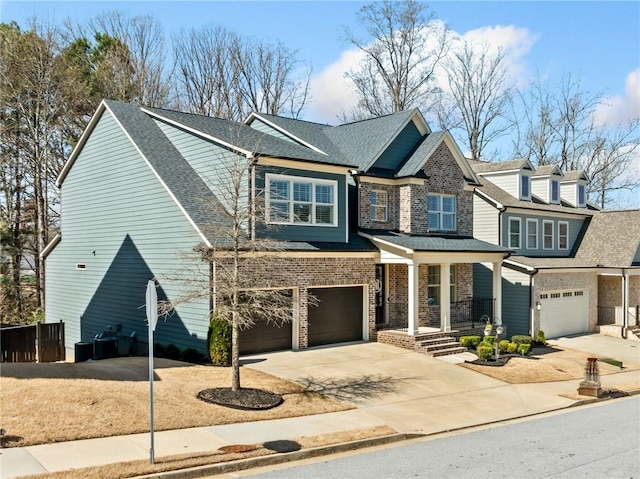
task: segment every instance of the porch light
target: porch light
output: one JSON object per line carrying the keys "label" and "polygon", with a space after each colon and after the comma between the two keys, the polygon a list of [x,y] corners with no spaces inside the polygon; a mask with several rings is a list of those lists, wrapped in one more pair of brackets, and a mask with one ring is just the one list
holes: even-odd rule
{"label": "porch light", "polygon": [[541,309],[541,303],[538,301],[535,306],[537,311],[540,311]]}

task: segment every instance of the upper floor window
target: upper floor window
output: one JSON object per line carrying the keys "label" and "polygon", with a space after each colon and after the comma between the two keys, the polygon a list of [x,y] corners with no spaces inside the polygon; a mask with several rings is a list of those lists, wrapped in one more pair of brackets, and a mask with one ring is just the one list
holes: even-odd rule
{"label": "upper floor window", "polygon": [[336,226],[337,181],[313,179],[281,175],[267,174],[266,179],[267,190],[266,195],[267,214],[268,222],[281,224]]}
{"label": "upper floor window", "polygon": [[[428,304],[432,306],[437,306],[441,304],[441,269],[439,265],[428,265],[428,286],[427,288]],[[450,265],[450,301],[455,303],[456,285],[456,271],[455,264]]]}
{"label": "upper floor window", "polygon": [[373,221],[386,222],[388,217],[387,214],[387,204],[388,200],[386,191],[373,190],[371,193],[371,220]]}
{"label": "upper floor window", "polygon": [[520,249],[521,245],[520,241],[521,237],[521,218],[509,218],[509,248]]}
{"label": "upper floor window", "polygon": [[531,190],[530,185],[531,187],[530,177],[526,175],[520,175],[520,199],[525,200],[531,200]]}
{"label": "upper floor window", "polygon": [[559,182],[555,180],[551,180],[551,202],[554,203],[559,203]]}
{"label": "upper floor window", "polygon": [[554,222],[549,220],[543,220],[543,249],[548,250],[553,249],[554,245]]}
{"label": "upper floor window", "polygon": [[569,223],[565,221],[559,221],[558,224],[558,248],[561,250],[568,250]]}
{"label": "upper floor window", "polygon": [[534,219],[527,219],[526,226],[527,224],[527,236],[526,249],[538,249],[538,221]]}
{"label": "upper floor window", "polygon": [[586,202],[585,191],[585,185],[580,184],[579,186],[578,184],[578,194],[577,192],[578,200],[578,206],[580,207],[584,207]]}
{"label": "upper floor window", "polygon": [[456,231],[456,197],[451,195],[433,194],[428,194],[428,226],[430,230],[451,231]]}

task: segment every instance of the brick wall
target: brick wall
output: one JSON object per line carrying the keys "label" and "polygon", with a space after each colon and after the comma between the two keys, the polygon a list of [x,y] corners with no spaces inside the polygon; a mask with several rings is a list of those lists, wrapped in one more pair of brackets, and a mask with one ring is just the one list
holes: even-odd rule
{"label": "brick wall", "polygon": [[[298,288],[298,312],[299,330],[298,339],[300,349],[308,347],[308,289],[322,286],[359,285],[364,284],[369,285],[368,292],[368,327],[370,340],[376,340],[375,317],[375,295],[374,291],[375,273],[375,260],[371,258],[321,258],[317,257],[303,258],[292,258],[273,256],[267,259],[248,261],[243,264],[240,269],[240,274],[248,283],[247,287],[260,288]],[[229,259],[217,261],[217,268],[220,272],[231,263]]]}
{"label": "brick wall", "polygon": [[[358,183],[359,207],[359,227],[364,228],[394,230],[399,229],[398,222],[399,215],[398,210],[398,186],[377,184],[363,180]],[[371,216],[371,192],[375,190],[378,191],[383,191],[387,193],[387,222],[376,221],[372,221]]]}

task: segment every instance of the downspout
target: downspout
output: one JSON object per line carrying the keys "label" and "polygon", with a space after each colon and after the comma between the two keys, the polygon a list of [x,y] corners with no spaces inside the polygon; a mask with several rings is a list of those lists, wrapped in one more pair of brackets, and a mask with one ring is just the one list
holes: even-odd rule
{"label": "downspout", "polygon": [[530,282],[529,286],[530,290],[530,335],[534,338],[535,325],[536,305],[534,300],[535,298],[535,276],[538,272],[538,269],[534,269],[536,270],[530,275]]}
{"label": "downspout", "polygon": [[252,161],[250,172],[250,206],[251,210],[250,221],[250,235],[253,242],[256,238],[255,234],[256,214],[256,198],[255,194],[256,166],[255,157],[251,156],[250,158]]}

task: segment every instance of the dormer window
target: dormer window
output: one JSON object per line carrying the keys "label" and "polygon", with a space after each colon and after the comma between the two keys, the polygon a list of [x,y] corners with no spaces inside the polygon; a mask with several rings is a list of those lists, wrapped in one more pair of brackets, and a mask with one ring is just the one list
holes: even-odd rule
{"label": "dormer window", "polygon": [[520,175],[520,200],[531,200],[531,181],[529,176],[525,175]]}
{"label": "dormer window", "polygon": [[551,193],[550,197],[551,199],[550,203],[559,203],[559,182],[555,180],[551,180]]}
{"label": "dormer window", "polygon": [[585,185],[581,184],[577,185],[577,206],[580,207],[585,207],[586,200],[585,189]]}

